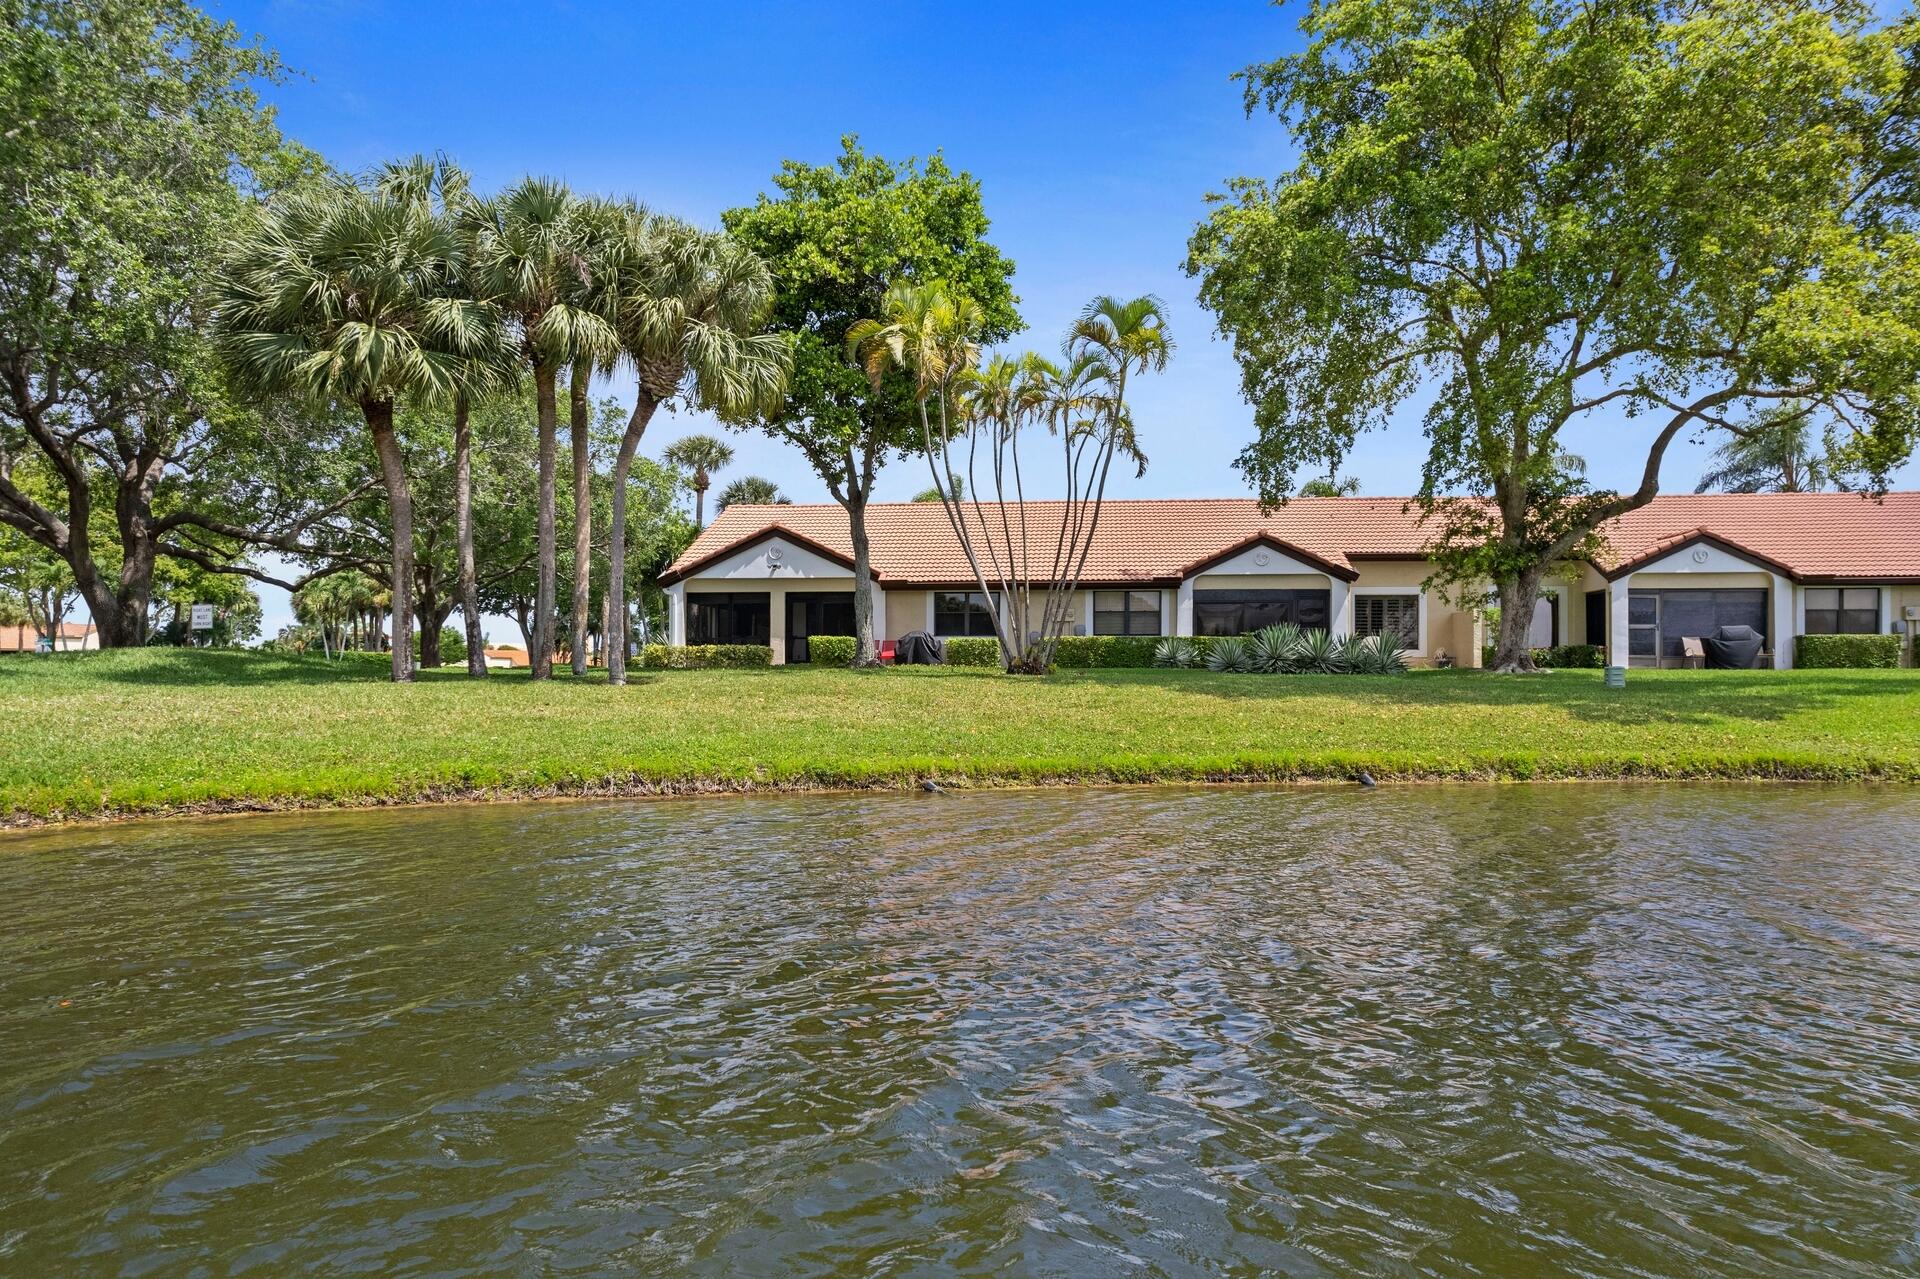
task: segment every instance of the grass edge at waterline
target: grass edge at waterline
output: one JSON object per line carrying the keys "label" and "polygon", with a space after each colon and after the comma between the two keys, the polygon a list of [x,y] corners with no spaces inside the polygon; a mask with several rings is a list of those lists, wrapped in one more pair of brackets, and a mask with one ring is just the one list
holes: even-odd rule
{"label": "grass edge at waterline", "polygon": [[946,668],[863,672],[815,668],[648,672],[620,691],[593,677],[536,685],[517,672],[470,683],[459,669],[428,673],[414,687],[389,686],[374,663],[227,652],[155,649],[0,660],[0,709],[15,730],[0,766],[0,824],[16,826],[101,818],[569,796],[639,796],[910,787],[929,777],[951,787],[1348,781],[1364,770],[1380,781],[1703,780],[1920,781],[1920,740],[1901,726],[1920,722],[1920,671],[1632,672],[1626,691],[1604,690],[1597,670],[1518,678],[1463,671],[1363,677],[1227,675],[1193,671],[1087,670],[1038,679]]}

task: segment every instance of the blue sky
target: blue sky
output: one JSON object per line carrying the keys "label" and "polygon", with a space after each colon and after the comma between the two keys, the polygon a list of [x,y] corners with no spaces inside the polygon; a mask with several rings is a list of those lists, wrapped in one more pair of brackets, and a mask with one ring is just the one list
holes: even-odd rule
{"label": "blue sky", "polygon": [[[1089,296],[1154,292],[1167,300],[1179,349],[1170,368],[1133,398],[1151,468],[1116,496],[1239,496],[1249,491],[1231,461],[1253,434],[1232,358],[1179,265],[1208,193],[1234,174],[1278,174],[1292,159],[1286,132],[1269,116],[1246,117],[1232,72],[1297,47],[1297,5],[1285,10],[1251,0],[1144,5],[1059,3],[871,6],[798,4],[379,4],[364,0],[272,0],[210,7],[279,51],[296,76],[267,92],[286,131],[348,170],[419,152],[447,151],[487,190],[532,171],[565,179],[578,189],[627,196],[705,224],[763,190],[784,157],[827,162],[847,131],[888,158],[939,152],[980,179],[995,241],[1012,259],[1029,331],[1018,340],[1047,350]],[[1368,494],[1404,494],[1416,488],[1424,443],[1416,424],[1363,439],[1348,468]],[[1600,484],[1636,482],[1648,430],[1616,420],[1570,437]],[[764,474],[797,500],[827,500],[798,453],[760,437],[736,434],[736,474]],[[924,462],[895,463],[882,476],[879,497],[897,501],[925,486]],[[1664,487],[1691,491],[1706,449],[1688,444],[1669,457]],[[680,433],[716,429],[698,417],[659,417],[643,450],[655,454]],[[283,592],[265,591],[268,635],[288,619]]]}

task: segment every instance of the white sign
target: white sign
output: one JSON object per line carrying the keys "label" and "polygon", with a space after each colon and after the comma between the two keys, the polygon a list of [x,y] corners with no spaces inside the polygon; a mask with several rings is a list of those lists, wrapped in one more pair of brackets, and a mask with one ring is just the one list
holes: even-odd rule
{"label": "white sign", "polygon": [[210,604],[193,604],[191,611],[191,629],[196,630],[211,630],[214,623],[214,607]]}

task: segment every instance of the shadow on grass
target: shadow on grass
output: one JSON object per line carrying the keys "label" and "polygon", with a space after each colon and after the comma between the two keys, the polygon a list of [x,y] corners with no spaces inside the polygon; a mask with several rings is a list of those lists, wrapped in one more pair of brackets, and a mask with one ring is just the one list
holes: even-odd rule
{"label": "shadow on grass", "polygon": [[1197,697],[1280,703],[1302,699],[1336,697],[1382,714],[1396,707],[1469,707],[1556,708],[1578,719],[1624,725],[1671,724],[1706,726],[1736,719],[1764,723],[1855,704],[1862,717],[1884,713],[1889,696],[1920,694],[1920,672],[1803,671],[1671,672],[1629,674],[1626,689],[1606,689],[1599,671],[1565,671],[1529,676],[1507,676],[1475,671],[1415,672],[1399,676],[1228,675],[1181,671],[1087,670],[1072,672],[1072,678],[1116,684],[1148,684]]}
{"label": "shadow on grass", "polygon": [[[199,649],[147,648],[23,659],[19,664],[0,662],[0,679],[11,670],[45,683],[52,690],[65,683],[86,684],[101,682],[152,687],[205,687],[209,689],[301,685],[381,684],[390,682],[391,666],[387,654],[350,653],[332,659],[316,654],[301,655],[232,649]],[[424,686],[448,683],[523,686],[531,682],[526,668],[492,669],[484,681],[470,679],[462,662],[416,671],[417,684]],[[594,669],[578,682],[564,666],[555,672],[555,685],[570,683],[606,684],[604,669]],[[656,682],[654,673],[629,672],[630,687]]]}

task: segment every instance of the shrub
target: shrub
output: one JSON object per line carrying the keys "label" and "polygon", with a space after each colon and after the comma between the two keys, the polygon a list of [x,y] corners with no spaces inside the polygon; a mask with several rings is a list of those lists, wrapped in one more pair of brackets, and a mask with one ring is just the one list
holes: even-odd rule
{"label": "shrub", "polygon": [[851,666],[857,651],[856,637],[820,635],[808,637],[808,660],[813,664],[827,666]]}
{"label": "shrub", "polygon": [[946,663],[951,666],[998,668],[1002,666],[1002,657],[999,642],[995,637],[957,637],[943,640]]}
{"label": "shrub", "polygon": [[1152,637],[1112,636],[1066,636],[1059,639],[1054,655],[1054,666],[1062,668],[1144,668],[1154,665],[1158,640]]}
{"label": "shrub", "polygon": [[1605,666],[1605,650],[1599,645],[1584,644],[1580,645],[1563,645],[1531,650],[1531,656],[1536,665],[1553,668],[1570,669],[1599,669]]}
{"label": "shrub", "polygon": [[642,649],[639,664],[643,669],[739,669],[762,668],[771,666],[772,652],[770,647],[758,645],[694,645],[688,646],[651,644]]}
{"label": "shrub", "polygon": [[1154,650],[1154,661],[1157,666],[1185,669],[1195,666],[1200,660],[1198,648],[1191,638],[1185,637],[1169,637],[1159,641]]}
{"label": "shrub", "polygon": [[1865,634],[1841,635],[1801,635],[1796,638],[1795,666],[1805,668],[1893,668],[1899,666],[1903,640],[1899,635]]}

